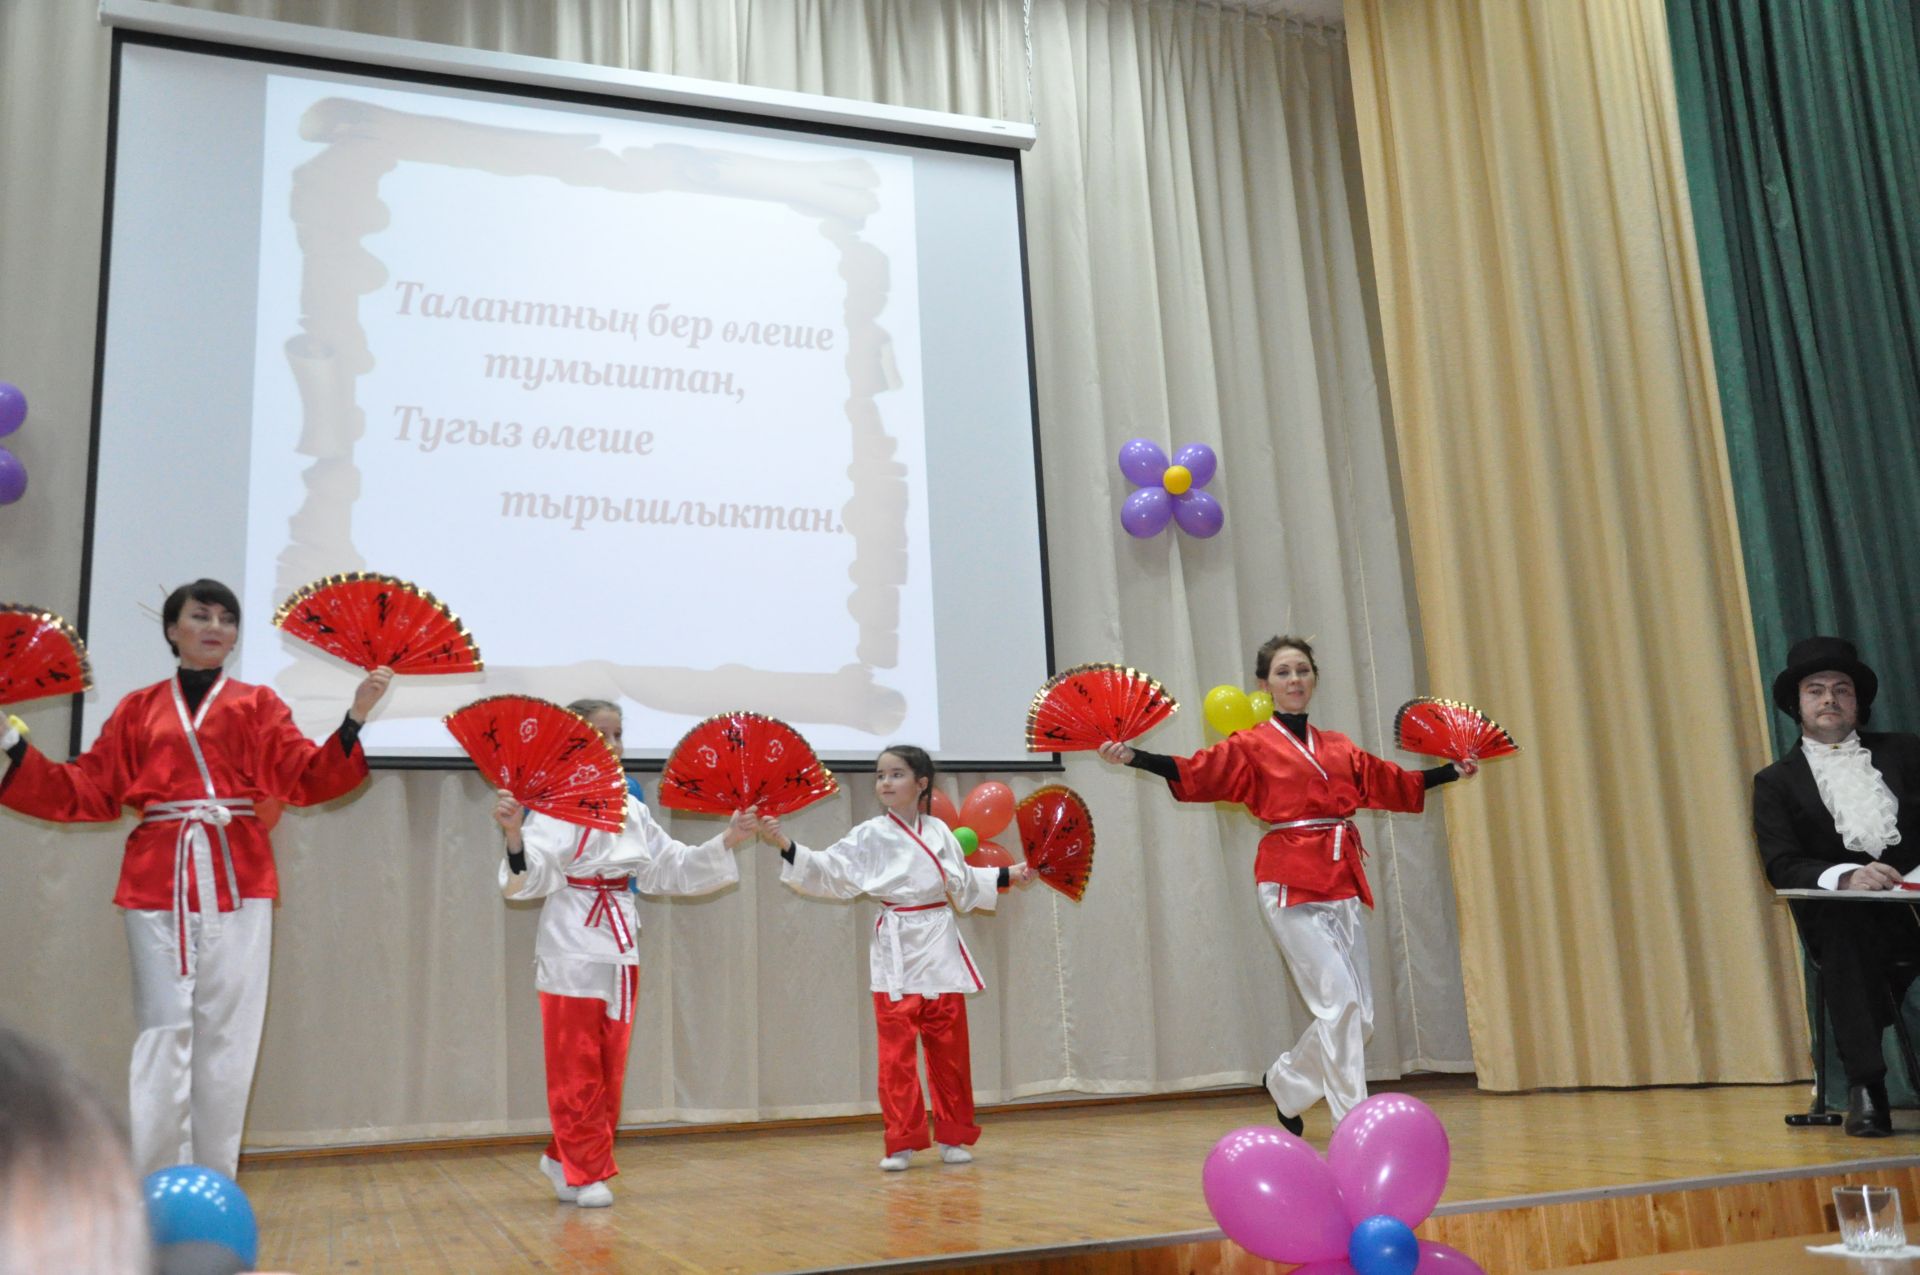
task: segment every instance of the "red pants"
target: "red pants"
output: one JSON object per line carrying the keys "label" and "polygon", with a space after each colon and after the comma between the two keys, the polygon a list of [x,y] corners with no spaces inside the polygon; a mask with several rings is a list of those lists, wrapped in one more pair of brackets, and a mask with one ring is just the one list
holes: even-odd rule
{"label": "red pants", "polygon": [[878,1040],[878,1092],[885,1125],[885,1154],[931,1146],[921,1089],[916,1042],[924,1041],[928,1079],[932,1094],[934,1138],[945,1145],[973,1145],[982,1132],[975,1123],[965,996],[956,992],[930,997],[909,994],[894,1002],[884,991],[873,993]]}
{"label": "red pants", "polygon": [[[608,1017],[606,1002],[599,999],[540,994],[548,1103],[553,1135],[545,1154],[563,1166],[566,1183],[577,1187],[609,1179],[619,1173],[613,1158],[614,1137],[619,1118],[632,1023]],[[625,966],[622,972],[628,982],[627,1003],[632,1006],[637,998],[638,966]]]}

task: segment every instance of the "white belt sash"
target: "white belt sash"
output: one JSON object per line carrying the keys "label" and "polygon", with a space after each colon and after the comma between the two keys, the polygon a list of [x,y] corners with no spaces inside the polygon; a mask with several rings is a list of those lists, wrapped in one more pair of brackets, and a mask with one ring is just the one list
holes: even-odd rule
{"label": "white belt sash", "polygon": [[175,845],[173,899],[174,931],[180,955],[180,974],[188,974],[187,913],[195,909],[189,907],[189,878],[194,882],[197,910],[202,914],[202,931],[209,936],[219,931],[220,913],[213,845],[217,837],[230,896],[236,909],[241,900],[225,829],[236,815],[254,816],[254,802],[247,798],[215,798],[154,803],[143,810],[142,823],[179,823]]}
{"label": "white belt sash", "polygon": [[1322,817],[1274,823],[1269,826],[1269,831],[1280,831],[1298,829],[1335,829],[1331,859],[1336,862],[1341,859],[1343,842],[1348,829],[1353,829],[1357,841],[1359,832],[1350,818]]}
{"label": "white belt sash", "polygon": [[198,910],[202,916],[202,934],[210,937],[220,930],[220,913],[212,849],[215,838],[221,851],[221,865],[234,908],[241,906],[240,890],[225,829],[236,815],[254,816],[253,799],[219,796],[196,733],[229,680],[223,671],[203,697],[197,712],[190,714],[177,677],[170,685],[174,705],[206,793],[206,798],[155,803],[143,809],[143,823],[179,822],[181,826],[176,840],[173,899],[174,931],[179,951],[181,976],[189,972],[187,929],[189,864],[197,889]]}
{"label": "white belt sash", "polygon": [[905,982],[904,953],[901,935],[902,923],[899,914],[949,909],[949,902],[940,902],[917,905],[905,905],[885,904],[876,922],[876,936],[888,946],[887,990],[891,1001],[901,1001]]}

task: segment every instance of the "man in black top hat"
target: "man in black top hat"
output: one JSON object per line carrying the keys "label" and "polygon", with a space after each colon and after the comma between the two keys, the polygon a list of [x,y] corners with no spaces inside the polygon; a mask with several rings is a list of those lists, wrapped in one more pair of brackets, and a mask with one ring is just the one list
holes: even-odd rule
{"label": "man in black top hat", "polygon": [[[1902,888],[1906,876],[1920,873],[1920,735],[1864,732],[1877,690],[1877,676],[1859,659],[1853,644],[1837,637],[1813,637],[1796,643],[1773,686],[1774,703],[1799,723],[1801,738],[1786,755],[1754,776],[1753,819],[1758,847],[1768,878],[1776,888],[1818,888],[1836,891],[1877,891]],[[1887,1136],[1891,1131],[1881,1039],[1913,974],[1897,977],[1890,968],[1896,961],[1920,962],[1920,917],[1910,906],[1812,903],[1795,906],[1800,933],[1819,969],[1820,983],[1850,1089],[1845,1131],[1852,1136]]]}

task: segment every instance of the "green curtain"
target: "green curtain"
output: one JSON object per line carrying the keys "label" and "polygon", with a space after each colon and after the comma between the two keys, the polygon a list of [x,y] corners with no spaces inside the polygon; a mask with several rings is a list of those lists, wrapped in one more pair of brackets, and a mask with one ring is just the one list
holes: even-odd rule
{"label": "green curtain", "polygon": [[[1882,677],[1874,724],[1920,731],[1920,2],[1899,0],[1667,0],[1682,135],[1758,647],[1769,680],[1794,639],[1818,632],[1848,635]],[[1776,739],[1783,749],[1797,733],[1786,717],[1775,713]]]}
{"label": "green curtain", "polygon": [[[1850,636],[1882,677],[1874,724],[1920,731],[1920,2],[1898,0],[1668,0],[1667,10],[1683,142],[1758,650],[1769,680],[1795,639],[1818,632]],[[1890,1099],[1901,1106],[1920,1102],[1920,1078],[1907,1077],[1888,1034]],[[1843,1108],[1847,1089],[1828,1035],[1827,1099]],[[1798,734],[1788,718],[1774,714],[1776,741],[1783,750]],[[1904,1013],[1920,1037],[1913,996]]]}

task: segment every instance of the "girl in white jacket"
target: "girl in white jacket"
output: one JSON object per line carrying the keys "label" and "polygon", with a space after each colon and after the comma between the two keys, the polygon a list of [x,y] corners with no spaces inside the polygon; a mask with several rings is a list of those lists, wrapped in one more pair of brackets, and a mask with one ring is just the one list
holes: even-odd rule
{"label": "girl in white jacket", "polygon": [[[1032,880],[1030,867],[994,868],[971,865],[948,827],[928,813],[935,766],[924,749],[897,744],[878,756],[874,784],[884,813],[855,827],[844,839],[822,850],[810,850],[787,839],[775,817],[759,819],[760,835],[782,851],[782,880],[801,893],[834,900],[870,895],[881,901],[870,957],[871,987],[878,1037],[878,1090],[885,1126],[884,1170],[906,1170],[913,1152],[939,1142],[943,1163],[971,1162],[968,1148],[981,1136],[974,1115],[965,996],[985,986],[956,926],[955,911],[993,910],[999,888]],[[918,1046],[924,1045],[933,1109],[933,1139],[929,1135],[919,1076]]]}
{"label": "girl in white jacket", "polygon": [[[724,832],[695,847],[671,839],[632,795],[627,797],[623,832],[613,834],[526,811],[503,789],[492,815],[505,834],[506,854],[499,873],[503,893],[510,899],[544,898],[536,944],[536,982],[541,1006],[548,1101],[553,1137],[539,1161],[559,1200],[585,1207],[605,1207],[613,1202],[608,1180],[618,1173],[613,1154],[638,986],[637,936],[640,929],[632,886],[647,894],[684,896],[711,893],[739,880],[732,849],[755,833],[753,812],[736,812]],[[621,751],[622,719],[619,706],[600,700],[581,700],[569,705]]]}

